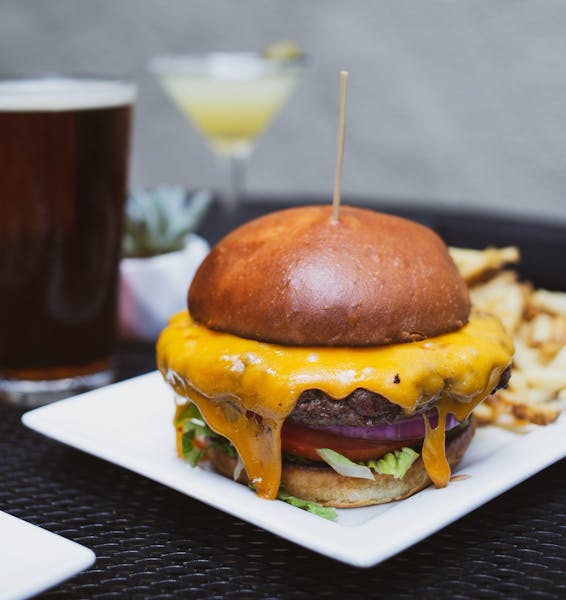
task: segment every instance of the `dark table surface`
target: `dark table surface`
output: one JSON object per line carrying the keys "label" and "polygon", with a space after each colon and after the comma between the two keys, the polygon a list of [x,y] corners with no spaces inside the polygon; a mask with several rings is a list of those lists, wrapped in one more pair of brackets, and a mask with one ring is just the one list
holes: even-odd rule
{"label": "dark table surface", "polygon": [[[0,509],[92,548],[98,557],[94,566],[43,595],[47,598],[316,598],[320,597],[361,598],[566,598],[566,509],[565,460],[557,463],[427,539],[372,569],[360,570],[320,556],[147,479],[29,431],[19,423],[24,409],[0,404]],[[566,290],[566,228],[556,225],[415,209],[399,211],[434,227],[450,244],[468,246],[518,244],[524,253],[522,274],[540,286]],[[117,358],[119,378],[127,378],[154,369],[152,346],[122,343]],[[231,215],[212,210],[201,232],[214,242],[233,225],[270,209],[259,201]]]}

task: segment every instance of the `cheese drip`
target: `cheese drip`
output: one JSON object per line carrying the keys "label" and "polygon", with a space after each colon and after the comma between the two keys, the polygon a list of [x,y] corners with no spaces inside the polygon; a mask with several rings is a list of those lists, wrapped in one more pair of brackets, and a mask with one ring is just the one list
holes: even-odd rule
{"label": "cheese drip", "polygon": [[426,414],[424,415],[425,429],[425,439],[423,444],[422,453],[423,462],[428,475],[436,487],[446,487],[451,475],[451,470],[446,458],[445,445],[446,418],[449,413],[453,414],[461,421],[466,419],[469,413],[469,406],[444,398],[437,404],[438,416],[438,420],[437,427],[433,429]]}
{"label": "cheese drip", "polygon": [[468,324],[458,331],[416,342],[379,347],[291,347],[265,343],[211,330],[195,322],[186,310],[174,316],[160,336],[157,347],[158,366],[164,377],[180,396],[188,398],[196,404],[210,427],[234,445],[244,463],[248,476],[261,497],[272,499],[277,495],[281,473],[281,452],[280,431],[283,421],[292,411],[302,391],[318,388],[334,399],[342,399],[360,387],[381,395],[401,407],[406,415],[412,414],[418,406],[438,397],[439,423],[435,431],[428,426],[423,451],[425,467],[436,486],[445,486],[450,476],[444,449],[445,416],[450,412],[463,421],[497,384],[513,353],[512,343],[498,320],[484,313],[473,313]]}

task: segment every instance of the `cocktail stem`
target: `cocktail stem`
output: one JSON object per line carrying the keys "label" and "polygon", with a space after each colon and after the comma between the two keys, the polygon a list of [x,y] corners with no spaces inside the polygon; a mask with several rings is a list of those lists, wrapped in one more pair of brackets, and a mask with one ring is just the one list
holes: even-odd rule
{"label": "cocktail stem", "polygon": [[223,159],[227,162],[228,178],[227,185],[223,195],[223,203],[228,210],[234,210],[245,195],[247,156],[243,156],[238,154],[232,154]]}

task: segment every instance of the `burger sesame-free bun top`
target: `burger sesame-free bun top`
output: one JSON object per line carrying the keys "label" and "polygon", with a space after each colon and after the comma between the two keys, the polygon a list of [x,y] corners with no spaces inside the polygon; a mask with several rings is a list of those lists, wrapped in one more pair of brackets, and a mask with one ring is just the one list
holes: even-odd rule
{"label": "burger sesame-free bun top", "polygon": [[274,212],[247,223],[232,232],[216,245],[198,270],[189,292],[189,309],[194,319],[210,328],[257,340],[288,345],[357,346],[380,345],[418,340],[458,329],[467,322],[470,310],[469,295],[443,241],[430,229],[411,221],[365,209],[342,206],[338,222],[333,220],[331,206],[308,206]]}

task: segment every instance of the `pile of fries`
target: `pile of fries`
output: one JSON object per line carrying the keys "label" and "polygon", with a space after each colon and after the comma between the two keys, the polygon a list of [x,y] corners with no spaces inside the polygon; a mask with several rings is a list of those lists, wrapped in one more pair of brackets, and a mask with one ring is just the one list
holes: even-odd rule
{"label": "pile of fries", "polygon": [[500,390],[475,409],[474,413],[479,422],[517,429],[533,424],[546,425],[555,421],[561,413],[561,406],[566,400],[566,293],[535,289],[531,284],[520,281],[516,273],[508,267],[521,261],[519,249],[515,247],[489,248],[482,250],[451,248],[450,253],[469,287],[473,306],[497,315],[514,339],[515,349],[511,379],[507,389]]}

